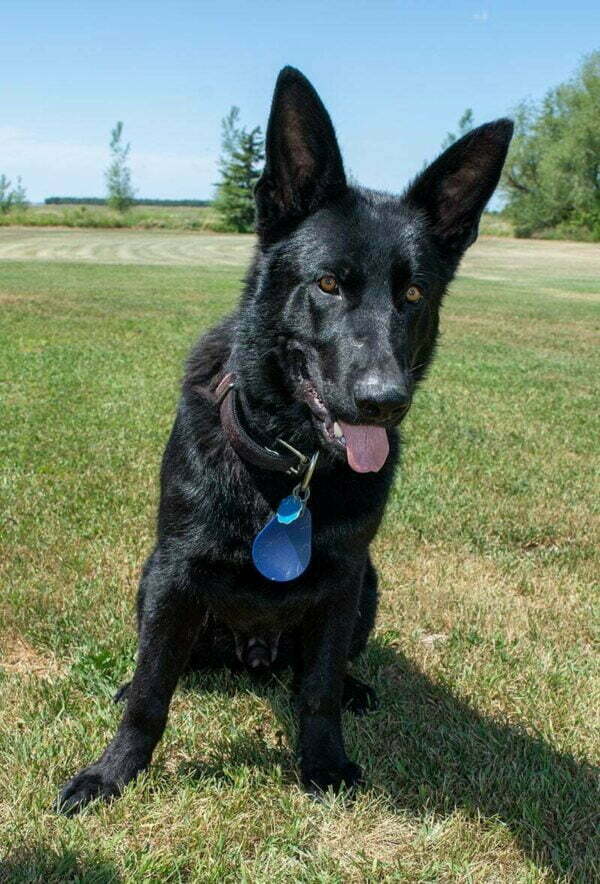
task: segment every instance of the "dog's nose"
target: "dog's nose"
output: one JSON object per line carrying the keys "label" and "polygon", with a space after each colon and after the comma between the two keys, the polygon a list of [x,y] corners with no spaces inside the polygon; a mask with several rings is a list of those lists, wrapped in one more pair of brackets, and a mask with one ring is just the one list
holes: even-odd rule
{"label": "dog's nose", "polygon": [[410,405],[411,397],[407,386],[402,380],[384,381],[373,376],[369,376],[357,384],[354,393],[356,405],[360,418],[366,421],[390,422],[399,421]]}

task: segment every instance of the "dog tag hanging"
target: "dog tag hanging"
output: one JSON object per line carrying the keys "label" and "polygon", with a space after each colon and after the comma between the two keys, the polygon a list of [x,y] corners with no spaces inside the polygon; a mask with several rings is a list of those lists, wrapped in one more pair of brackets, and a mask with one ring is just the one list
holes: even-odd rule
{"label": "dog tag hanging", "polygon": [[297,486],[291,495],[281,500],[276,512],[263,527],[253,542],[252,556],[255,567],[267,579],[278,582],[287,582],[301,575],[306,569],[310,561],[312,549],[312,519],[307,503],[310,492],[308,485],[312,476],[318,454],[314,454],[302,483]]}

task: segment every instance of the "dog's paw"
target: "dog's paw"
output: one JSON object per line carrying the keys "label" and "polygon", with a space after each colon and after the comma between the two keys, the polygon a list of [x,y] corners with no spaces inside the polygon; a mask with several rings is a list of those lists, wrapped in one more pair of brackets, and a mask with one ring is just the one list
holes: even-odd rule
{"label": "dog's paw", "polygon": [[342,704],[344,708],[348,709],[358,716],[364,715],[375,711],[379,706],[379,701],[376,693],[373,688],[349,675],[345,676]]}
{"label": "dog's paw", "polygon": [[92,800],[100,798],[108,800],[119,795],[122,787],[114,780],[107,776],[97,764],[84,769],[66,784],[61,791],[55,805],[57,812],[70,816],[77,813]]}
{"label": "dog's paw", "polygon": [[124,702],[127,698],[131,684],[131,680],[121,685],[118,689],[113,696],[113,702],[116,703]]}
{"label": "dog's paw", "polygon": [[345,789],[352,795],[363,782],[363,775],[362,770],[357,764],[347,761],[339,767],[317,767],[302,770],[302,782],[306,791],[314,797],[319,798],[331,788],[335,794]]}

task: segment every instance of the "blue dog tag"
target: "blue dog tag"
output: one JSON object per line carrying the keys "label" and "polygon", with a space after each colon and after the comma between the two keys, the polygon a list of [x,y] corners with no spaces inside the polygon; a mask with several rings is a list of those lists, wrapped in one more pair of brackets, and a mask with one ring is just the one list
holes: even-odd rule
{"label": "blue dog tag", "polygon": [[276,514],[272,516],[253,541],[252,556],[255,567],[267,579],[279,582],[285,582],[300,576],[306,569],[311,559],[312,531],[312,521],[310,512],[300,498],[294,495],[285,498],[281,501]]}
{"label": "blue dog tag", "polygon": [[299,496],[291,495],[281,500],[276,514],[278,522],[285,524],[289,524],[296,520],[301,515],[303,507],[303,503]]}

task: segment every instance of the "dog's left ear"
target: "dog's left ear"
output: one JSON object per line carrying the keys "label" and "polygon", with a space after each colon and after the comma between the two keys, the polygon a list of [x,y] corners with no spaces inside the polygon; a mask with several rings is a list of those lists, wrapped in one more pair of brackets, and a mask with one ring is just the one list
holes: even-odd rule
{"label": "dog's left ear", "polygon": [[435,235],[444,247],[459,255],[477,239],[479,220],[485,206],[497,186],[513,132],[513,122],[508,119],[500,119],[475,129],[453,144],[420,174],[404,195],[407,201],[426,212]]}
{"label": "dog's left ear", "polygon": [[273,242],[290,231],[296,224],[329,201],[336,199],[346,190],[346,180],[339,148],[331,120],[317,93],[307,79],[296,68],[286,67],[280,73],[276,84],[266,136],[266,159],[264,171],[256,186],[257,227],[261,240],[265,243]]}

